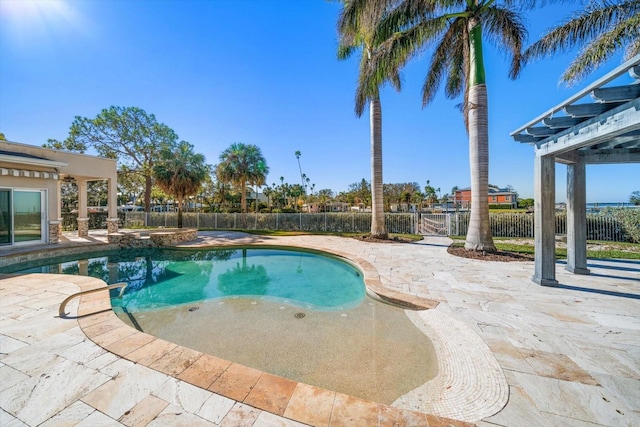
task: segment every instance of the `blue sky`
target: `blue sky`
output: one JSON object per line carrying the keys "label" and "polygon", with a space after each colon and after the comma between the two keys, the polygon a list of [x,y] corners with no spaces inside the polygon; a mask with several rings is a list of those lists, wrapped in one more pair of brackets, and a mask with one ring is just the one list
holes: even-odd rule
{"label": "blue sky", "polygon": [[[10,141],[40,145],[49,138],[64,139],[75,116],[93,117],[109,106],[138,106],[175,130],[181,139],[189,141],[215,165],[221,152],[233,142],[259,145],[271,170],[266,182],[277,183],[282,175],[290,184],[300,181],[295,152],[300,149],[302,169],[318,189],[346,190],[349,184],[370,176],[369,115],[356,118],[352,110],[358,60],[337,61],[335,24],[340,4],[321,0],[102,0],[54,1],[0,0],[0,129]],[[402,93],[387,88],[382,92],[384,182],[417,182],[423,188],[428,179],[445,194],[454,186],[469,187],[468,144],[462,117],[456,107],[460,100],[449,100],[440,94],[429,107],[422,109],[420,91],[428,61],[427,53],[404,69]],[[574,88],[559,87],[558,78],[571,59],[571,54],[548,59],[527,66],[517,81],[508,80],[506,57],[489,45],[485,49],[490,115],[490,183],[501,186],[512,185],[522,197],[533,197],[533,147],[514,142],[508,134],[620,64],[618,56]],[[587,166],[587,202],[626,202],[633,191],[640,190],[640,166],[634,165]],[[579,5],[547,7],[526,14],[531,42]],[[565,167],[557,165],[557,201],[564,201]]]}

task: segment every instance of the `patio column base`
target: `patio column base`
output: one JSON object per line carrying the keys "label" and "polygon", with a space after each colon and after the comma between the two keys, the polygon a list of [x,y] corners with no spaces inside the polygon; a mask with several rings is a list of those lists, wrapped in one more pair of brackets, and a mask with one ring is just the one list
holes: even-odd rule
{"label": "patio column base", "polygon": [[60,238],[62,234],[62,219],[59,219],[55,221],[49,221],[48,228],[48,244],[57,244],[60,242]]}
{"label": "patio column base", "polygon": [[572,267],[568,265],[565,268],[565,270],[570,272],[574,274],[585,275],[590,275],[590,270],[587,268]]}
{"label": "patio column base", "polygon": [[88,237],[89,233],[89,226],[88,221],[89,223],[89,218],[77,218],[78,232],[78,237]]}
{"label": "patio column base", "polygon": [[558,287],[560,283],[556,280],[552,279],[548,279],[538,278],[534,276],[532,279],[533,282],[538,284],[542,286],[553,287]]}
{"label": "patio column base", "polygon": [[117,218],[109,218],[105,221],[107,221],[107,230],[108,234],[115,233],[117,233],[119,228],[118,227],[118,223],[119,219]]}

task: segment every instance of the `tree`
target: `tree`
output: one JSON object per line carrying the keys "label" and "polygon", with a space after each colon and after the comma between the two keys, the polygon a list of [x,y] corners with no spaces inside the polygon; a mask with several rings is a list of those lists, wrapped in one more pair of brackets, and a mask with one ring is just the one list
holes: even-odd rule
{"label": "tree", "polygon": [[430,180],[427,180],[426,185],[424,191],[426,200],[430,207],[434,204],[438,202],[437,189],[434,187],[430,185]]}
{"label": "tree", "polygon": [[532,7],[536,3],[532,0],[525,2],[486,0],[439,0],[427,1],[401,0],[398,5],[379,25],[376,38],[382,43],[375,54],[372,80],[377,81],[384,79],[388,70],[386,64],[392,68],[403,65],[430,45],[434,46],[422,93],[423,106],[429,104],[435,97],[442,82],[446,77],[445,95],[451,99],[463,95],[462,107],[469,136],[469,147],[472,202],[471,216],[465,246],[466,250],[487,251],[492,252],[496,250],[490,231],[488,200],[488,107],[486,82],[482,48],[483,35],[511,57],[510,77],[515,78],[519,74],[521,62],[521,51],[526,32],[521,16],[516,12],[516,3]]}
{"label": "tree", "polygon": [[640,54],[640,0],[599,0],[589,2],[585,9],[575,14],[559,25],[549,30],[543,37],[528,48],[525,53],[526,60],[547,56],[566,51],[576,46],[581,47],[581,50],[561,77],[562,81],[568,84],[574,84],[607,60],[617,52],[624,51],[623,56],[626,61],[636,55]]}
{"label": "tree", "polygon": [[396,89],[400,91],[400,81],[398,73],[390,64],[386,64],[388,71],[377,82],[367,78],[373,65],[371,59],[377,47],[375,39],[375,32],[376,26],[387,13],[395,0],[360,1],[356,0],[344,0],[343,8],[338,19],[339,44],[338,53],[338,59],[346,59],[357,50],[361,50],[359,77],[355,100],[355,112],[358,117],[362,115],[365,105],[369,102],[370,112],[371,175],[372,221],[370,235],[375,238],[387,238],[388,234],[385,227],[383,189],[382,148],[382,115],[379,88],[385,81],[389,81]]}
{"label": "tree", "polygon": [[298,149],[294,154],[295,154],[298,164],[300,173],[301,181],[303,188],[306,188],[305,183],[305,181],[306,175],[302,173],[301,165],[300,160],[301,153]]}
{"label": "tree", "polygon": [[5,137],[4,133],[0,132],[0,141],[6,141],[6,137]]}
{"label": "tree", "polygon": [[232,183],[241,193],[241,209],[243,213],[247,213],[247,200],[246,189],[247,185],[255,185],[262,186],[265,182],[269,169],[259,147],[252,145],[248,145],[241,143],[234,143],[220,154],[220,162],[215,170],[219,180]]}
{"label": "tree", "polygon": [[209,168],[205,162],[205,157],[201,154],[193,152],[194,146],[185,141],[181,141],[175,148],[166,147],[161,151],[159,161],[154,164],[152,172],[158,186],[169,195],[175,197],[178,207],[178,228],[182,228],[183,223],[182,219],[182,207],[184,199],[189,196],[196,195],[209,172]]}
{"label": "tree", "polygon": [[344,195],[346,202],[352,205],[362,205],[363,208],[370,206],[372,194],[370,183],[363,178],[360,182],[353,183],[349,185],[348,190]]}
{"label": "tree", "polygon": [[173,130],[163,123],[158,123],[154,115],[136,107],[112,107],[104,109],[93,119],[76,116],[70,128],[69,135],[64,141],[49,139],[46,147],[79,152],[84,152],[89,148],[93,148],[103,157],[117,159],[120,167],[125,167],[144,177],[144,211],[149,212],[152,187],[152,169],[162,150],[167,149],[171,150],[179,138]]}
{"label": "tree", "polygon": [[629,202],[636,206],[640,206],[640,191],[635,191],[633,192],[632,192],[629,198]]}
{"label": "tree", "polygon": [[333,191],[330,189],[320,189],[317,194],[319,203],[321,208],[321,211],[326,211],[326,207],[328,203],[332,200],[333,196]]}

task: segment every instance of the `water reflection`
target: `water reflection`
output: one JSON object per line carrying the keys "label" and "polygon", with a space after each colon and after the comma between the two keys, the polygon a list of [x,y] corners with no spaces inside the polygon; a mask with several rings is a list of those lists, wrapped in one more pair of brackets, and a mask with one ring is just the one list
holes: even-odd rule
{"label": "water reflection", "polygon": [[357,305],[365,296],[363,278],[348,264],[328,257],[304,252],[275,249],[235,248],[231,249],[187,250],[181,249],[135,249],[95,253],[83,260],[74,260],[73,256],[58,258],[56,263],[47,264],[47,260],[11,267],[2,271],[20,273],[43,272],[86,275],[98,278],[111,284],[125,281],[128,285],[122,300],[116,299],[117,289],[112,292],[112,305],[125,307],[131,312],[174,305],[189,304],[209,299],[227,298],[231,296],[247,296],[275,298],[286,304],[323,310],[333,310]]}
{"label": "water reflection", "polygon": [[266,268],[262,265],[247,265],[247,248],[242,249],[242,265],[238,262],[234,267],[219,275],[217,288],[223,296],[238,295],[266,295],[270,280],[268,276]]}

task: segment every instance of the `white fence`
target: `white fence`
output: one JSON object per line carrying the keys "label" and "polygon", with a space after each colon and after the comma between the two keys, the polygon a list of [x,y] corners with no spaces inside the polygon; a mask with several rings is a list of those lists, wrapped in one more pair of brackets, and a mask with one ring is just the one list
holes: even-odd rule
{"label": "white fence", "polygon": [[[371,213],[250,213],[246,214],[234,213],[183,213],[183,226],[202,229],[275,230],[323,232],[342,232],[365,233],[370,231]],[[469,221],[469,213],[426,214],[416,213],[385,213],[385,222],[388,233],[405,233],[431,235],[466,235]],[[500,213],[490,215],[491,232],[494,237],[533,237],[534,227],[534,215],[523,213]],[[587,239],[592,240],[629,241],[629,236],[622,224],[613,216],[588,214],[587,219]],[[148,213],[130,212],[125,214],[123,227],[139,227],[143,226],[162,227],[177,227],[177,213]],[[566,234],[566,214],[556,214],[556,234]]]}

